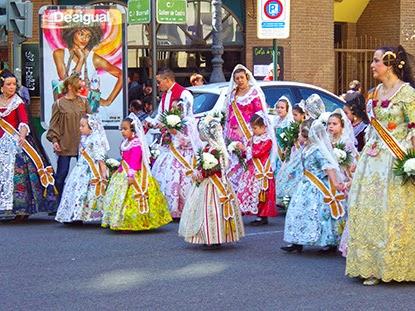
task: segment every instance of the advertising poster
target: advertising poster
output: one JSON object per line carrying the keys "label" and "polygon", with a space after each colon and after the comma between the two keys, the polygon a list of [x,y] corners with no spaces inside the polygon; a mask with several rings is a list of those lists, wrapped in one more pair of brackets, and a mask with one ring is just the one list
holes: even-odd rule
{"label": "advertising poster", "polygon": [[107,129],[114,129],[118,127],[125,114],[126,83],[125,78],[126,58],[125,15],[121,8],[114,6],[50,6],[42,8],[40,12],[41,38],[41,77],[42,121],[48,126],[51,117],[52,103],[63,95],[63,81],[70,75],[79,75],[81,79],[81,86],[80,95],[86,97],[93,112],[98,114]]}

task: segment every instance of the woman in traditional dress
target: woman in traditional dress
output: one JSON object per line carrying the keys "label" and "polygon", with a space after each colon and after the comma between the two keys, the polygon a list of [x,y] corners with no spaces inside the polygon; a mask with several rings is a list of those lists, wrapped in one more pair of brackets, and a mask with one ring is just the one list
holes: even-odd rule
{"label": "woman in traditional dress", "polygon": [[285,159],[284,151],[282,147],[283,133],[284,129],[290,126],[293,121],[294,123],[292,109],[292,105],[290,101],[287,97],[283,96],[279,98],[275,104],[275,108],[277,115],[274,120],[273,125],[276,135],[278,146],[278,152],[277,154],[278,158],[276,162],[276,168],[275,172],[277,173]]}
{"label": "woman in traditional dress", "polygon": [[366,112],[366,106],[364,96],[359,92],[354,92],[345,96],[346,103],[343,108],[347,116],[352,123],[354,135],[356,139],[356,146],[358,151],[361,152],[365,144],[365,133],[367,126],[369,122]]}
{"label": "woman in traditional dress", "polygon": [[53,171],[43,155],[43,153],[33,142],[28,135],[30,131],[28,117],[23,101],[16,92],[17,84],[17,79],[10,71],[3,71],[0,76],[0,85],[1,89],[0,102],[0,194],[0,218],[11,218],[15,217],[18,220],[26,219],[29,215],[41,212],[55,213],[57,207],[54,186]]}
{"label": "woman in traditional dress", "polygon": [[165,225],[172,221],[168,208],[166,199],[160,190],[158,182],[151,176],[150,164],[150,151],[146,142],[143,128],[141,123],[135,114],[131,114],[121,122],[121,130],[124,140],[121,145],[121,151],[122,161],[120,166],[116,172],[111,177],[103,202],[103,207],[104,213],[102,219],[102,227],[120,231],[138,231],[155,229]]}
{"label": "woman in traditional dress", "polygon": [[[267,107],[264,94],[262,90],[257,84],[251,72],[245,67],[239,64],[234,69],[231,78],[227,93],[225,107],[226,122],[224,131],[225,141],[228,145],[232,142],[241,142],[246,148],[252,136],[252,129],[250,128],[249,121],[256,112],[261,111],[267,116]],[[243,166],[235,153],[232,153],[230,157],[230,165],[228,169],[228,176],[234,190],[238,188],[239,181],[244,171]]]}
{"label": "woman in traditional dress", "polygon": [[[226,168],[229,156],[224,142],[222,128],[219,121],[208,116],[199,122],[200,138],[207,143],[202,150],[201,159],[205,154],[216,155],[216,160],[214,168],[208,169],[204,169],[201,161],[194,175],[194,182],[188,196],[180,222],[179,231],[179,235],[184,237],[186,242],[194,244],[204,244],[210,248],[215,248],[224,243],[228,243],[237,242],[240,238],[244,236],[244,227],[236,196],[231,187],[226,176]],[[194,146],[202,144],[193,142]]]}
{"label": "woman in traditional dress", "polygon": [[248,148],[241,147],[243,151],[247,153],[247,169],[243,174],[238,187],[237,192],[240,203],[240,208],[243,213],[247,215],[257,215],[256,219],[250,223],[255,226],[264,225],[268,224],[268,217],[277,217],[275,190],[275,184],[274,173],[272,165],[272,158],[276,156],[277,142],[272,134],[274,130],[272,127],[266,125],[266,121],[267,116],[260,111],[253,115],[250,121],[250,126],[253,132],[253,136]]}
{"label": "woman in traditional dress", "polygon": [[413,75],[407,53],[400,45],[398,48],[383,47],[376,50],[371,65],[374,78],[382,82],[376,89],[368,102],[368,111],[371,124],[367,137],[367,141],[357,166],[349,196],[349,238],[346,268],[346,276],[364,278],[363,285],[375,285],[381,281],[385,282],[394,281],[415,281],[415,185],[410,182],[402,185],[402,178],[394,175],[393,166],[395,157],[400,157],[409,148],[415,148],[415,93]]}
{"label": "woman in traditional dress", "polygon": [[[318,120],[313,122],[309,131],[307,131],[310,121],[304,122],[301,127],[301,135],[306,143],[301,155],[304,174],[298,187],[288,207],[285,223],[284,234],[284,239],[289,245],[281,247],[284,251],[290,252],[295,251],[301,251],[304,246],[314,246],[321,247],[323,252],[335,251],[339,241],[337,219],[345,214],[341,211],[340,198],[335,192],[343,190],[343,185],[338,178],[339,168],[338,164],[333,155],[330,141],[323,124]],[[327,196],[332,201],[326,202]]]}
{"label": "woman in traditional dress", "polygon": [[110,148],[105,132],[100,120],[95,115],[84,115],[80,121],[80,125],[81,139],[79,149],[78,161],[68,177],[57,213],[55,220],[63,223],[80,222],[100,221],[102,216],[102,204],[99,204],[103,197],[106,185],[107,173],[105,162],[106,155]]}

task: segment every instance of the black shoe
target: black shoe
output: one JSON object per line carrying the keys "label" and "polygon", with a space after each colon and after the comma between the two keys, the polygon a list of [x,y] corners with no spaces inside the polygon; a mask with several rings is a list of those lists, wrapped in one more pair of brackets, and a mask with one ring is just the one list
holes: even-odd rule
{"label": "black shoe", "polygon": [[221,244],[204,244],[203,249],[206,250],[216,250],[221,248]]}
{"label": "black shoe", "polygon": [[259,217],[253,221],[252,221],[249,223],[253,226],[257,226],[266,225],[268,224],[268,218],[266,217]]}
{"label": "black shoe", "polygon": [[326,246],[324,247],[318,251],[320,254],[324,254],[333,253],[337,251],[337,247],[335,246]]}
{"label": "black shoe", "polygon": [[287,252],[295,252],[295,251],[299,253],[301,253],[303,249],[303,246],[302,245],[294,244],[289,244],[291,245],[281,247],[280,249],[281,249]]}

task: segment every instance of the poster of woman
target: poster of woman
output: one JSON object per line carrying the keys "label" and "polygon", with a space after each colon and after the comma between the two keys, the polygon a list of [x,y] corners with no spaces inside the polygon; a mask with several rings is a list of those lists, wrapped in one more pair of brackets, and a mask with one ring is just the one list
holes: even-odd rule
{"label": "poster of woman", "polygon": [[63,81],[70,75],[79,75],[82,82],[81,95],[87,98],[92,111],[97,113],[107,128],[118,127],[124,115],[124,99],[126,95],[123,86],[125,82],[124,70],[126,61],[125,52],[125,16],[119,8],[114,6],[47,6],[40,11],[41,25],[42,81],[42,108],[43,121],[48,125],[51,115],[51,108],[54,101],[62,96],[62,89]]}

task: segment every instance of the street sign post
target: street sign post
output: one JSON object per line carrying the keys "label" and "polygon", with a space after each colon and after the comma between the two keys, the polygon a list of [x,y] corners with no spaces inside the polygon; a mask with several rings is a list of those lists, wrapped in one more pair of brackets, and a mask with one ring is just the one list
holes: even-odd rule
{"label": "street sign post", "polygon": [[157,22],[161,24],[185,24],[186,22],[187,0],[157,0]]}
{"label": "street sign post", "polygon": [[277,43],[277,39],[286,39],[289,37],[290,23],[290,0],[257,0],[257,37],[260,39],[273,39],[273,62],[274,70],[273,79],[277,80],[278,76],[277,71],[277,65],[278,61],[277,52],[278,48]]}
{"label": "street sign post", "polygon": [[150,7],[150,0],[129,0],[128,3],[128,24],[149,24],[151,20]]}

